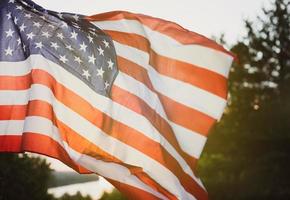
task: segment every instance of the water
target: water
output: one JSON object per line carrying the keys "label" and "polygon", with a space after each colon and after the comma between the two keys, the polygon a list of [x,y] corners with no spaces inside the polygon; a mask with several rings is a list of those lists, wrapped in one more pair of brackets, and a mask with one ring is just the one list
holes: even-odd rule
{"label": "water", "polygon": [[114,187],[111,184],[101,177],[99,177],[101,178],[97,181],[88,182],[79,184],[75,184],[64,186],[53,188],[48,189],[48,193],[54,195],[55,197],[59,197],[66,193],[73,195],[77,193],[78,191],[83,195],[89,195],[95,200],[99,199],[103,194],[106,190],[106,192],[110,192],[112,191]]}

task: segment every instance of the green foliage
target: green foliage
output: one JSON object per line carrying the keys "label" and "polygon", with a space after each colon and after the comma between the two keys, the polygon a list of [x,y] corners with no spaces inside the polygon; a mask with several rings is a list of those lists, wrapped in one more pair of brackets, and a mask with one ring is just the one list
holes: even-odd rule
{"label": "green foliage", "polygon": [[59,198],[55,198],[51,195],[47,193],[48,185],[52,172],[46,160],[39,157],[30,157],[26,154],[22,154],[0,153],[0,200],[92,200],[92,198],[88,196],[82,196],[79,192],[74,195],[70,195],[66,194]]}
{"label": "green foliage", "polygon": [[118,190],[115,189],[110,193],[105,192],[101,198],[98,200],[126,200],[127,198],[121,194]]}
{"label": "green foliage", "polygon": [[290,167],[290,86],[290,0],[276,0],[268,10],[264,9],[264,16],[260,16],[256,22],[245,21],[248,32],[247,37],[242,41],[233,46],[232,51],[239,57],[239,62],[235,64],[230,74],[229,84],[230,94],[228,107],[222,119],[211,132],[203,154],[198,167],[199,174],[203,179],[211,199],[290,199],[290,187],[288,171]]}
{"label": "green foliage", "polygon": [[51,171],[48,165],[45,160],[38,158],[30,158],[25,154],[19,154],[21,155],[13,154],[5,154],[1,153],[0,156],[0,200],[49,200],[53,198],[47,194],[47,181]]}
{"label": "green foliage", "polygon": [[81,196],[83,195],[79,192],[78,191],[75,195],[71,195],[65,194],[61,197],[55,200],[91,200],[93,199],[89,196]]}

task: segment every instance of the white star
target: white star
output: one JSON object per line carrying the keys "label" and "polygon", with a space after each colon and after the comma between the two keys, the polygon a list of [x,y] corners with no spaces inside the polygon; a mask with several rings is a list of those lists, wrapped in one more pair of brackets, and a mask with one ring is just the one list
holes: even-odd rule
{"label": "white star", "polygon": [[60,57],[60,61],[63,61],[61,62],[66,63],[68,60],[65,55],[61,56]]}
{"label": "white star", "polygon": [[9,3],[15,3],[15,0],[9,0],[8,4]]}
{"label": "white star", "polygon": [[48,25],[48,26],[53,29],[56,28],[51,24]]}
{"label": "white star", "polygon": [[74,21],[77,21],[79,20],[79,16],[75,14],[74,16],[73,14],[73,18],[76,20]]}
{"label": "white star", "polygon": [[104,71],[103,71],[102,67],[99,69],[97,69],[97,76],[101,76],[103,78]]}
{"label": "white star", "polygon": [[89,80],[90,75],[91,76],[88,70],[83,70],[83,72],[82,76],[85,76],[87,80],[88,78]]}
{"label": "white star", "polygon": [[59,18],[63,19],[63,14],[59,13],[57,14]]}
{"label": "white star", "polygon": [[27,4],[29,3],[25,2],[22,1],[23,4],[27,6],[29,5]]}
{"label": "white star", "polygon": [[110,85],[107,80],[106,82],[105,80],[105,89],[107,89]]}
{"label": "white star", "polygon": [[80,50],[84,50],[82,51],[86,52],[87,45],[83,42],[84,43],[80,44],[80,48],[81,46]]}
{"label": "white star", "polygon": [[22,6],[16,6],[16,10],[22,10],[23,9]]}
{"label": "white star", "polygon": [[94,31],[90,31],[91,34],[95,36],[97,36],[97,35]]}
{"label": "white star", "polygon": [[36,35],[32,34],[34,33],[32,32],[28,34],[25,35],[27,35],[27,39],[34,39],[32,38]]}
{"label": "white star", "polygon": [[37,26],[35,27],[40,28],[41,24],[38,22],[33,22],[33,26]]}
{"label": "white star", "polygon": [[8,14],[6,14],[8,20],[12,18],[11,13],[10,11]]}
{"label": "white star", "polygon": [[91,63],[95,64],[96,57],[95,59],[94,54],[91,55],[93,56],[88,56],[89,60],[88,62]]}
{"label": "white star", "polygon": [[20,32],[24,32],[24,29],[27,28],[24,24],[24,23],[19,27],[20,31]]}
{"label": "white star", "polygon": [[21,39],[19,37],[17,40],[17,45],[20,45],[21,43]]}
{"label": "white star", "polygon": [[106,48],[109,48],[109,42],[108,42],[105,40],[101,41],[103,42]]}
{"label": "white star", "polygon": [[83,61],[79,58],[81,57],[74,56],[74,61],[78,62],[79,64]]}
{"label": "white star", "polygon": [[66,47],[64,47],[72,51],[73,49],[71,45],[66,45]]}
{"label": "white star", "polygon": [[61,39],[62,41],[64,38],[64,37],[62,33],[57,33],[57,37]]}
{"label": "white star", "polygon": [[89,34],[88,38],[90,43],[93,43],[93,39]]}
{"label": "white star", "polygon": [[72,21],[73,26],[78,29],[80,29],[80,27],[77,23],[73,22]]}
{"label": "white star", "polygon": [[99,51],[99,55],[103,55],[104,57],[104,51],[101,47],[100,45],[99,48],[97,50]]}
{"label": "white star", "polygon": [[71,31],[71,37],[72,39],[76,39],[77,41],[77,37],[78,33],[77,34],[74,30],[72,33]]}
{"label": "white star", "polygon": [[35,43],[36,47],[34,48],[40,48],[40,50],[43,46],[42,42]]}
{"label": "white star", "polygon": [[28,18],[29,19],[33,18],[32,17],[32,16],[29,12],[27,15],[26,13],[24,17]]}
{"label": "white star", "polygon": [[107,60],[108,66],[109,69],[113,69],[114,63],[115,62],[112,62],[111,58],[108,62]]}
{"label": "white star", "polygon": [[13,37],[14,30],[13,32],[10,28],[7,32],[6,30],[6,38],[9,37]]}
{"label": "white star", "polygon": [[62,23],[61,27],[64,28],[68,28],[68,27],[67,23],[63,22]]}
{"label": "white star", "polygon": [[8,55],[12,56],[13,51],[10,47],[9,45],[8,48],[4,50],[5,52],[6,57]]}
{"label": "white star", "polygon": [[18,20],[18,18],[16,16],[14,19],[14,23],[17,24]]}
{"label": "white star", "polygon": [[33,17],[32,16],[29,12],[29,14],[25,14],[24,18],[25,17],[29,19]]}
{"label": "white star", "polygon": [[51,37],[49,36],[51,35],[47,32],[42,31],[42,36],[46,37],[47,38]]}
{"label": "white star", "polygon": [[59,47],[58,44],[55,42],[56,43],[52,42],[51,43],[51,47],[55,49],[56,51]]}

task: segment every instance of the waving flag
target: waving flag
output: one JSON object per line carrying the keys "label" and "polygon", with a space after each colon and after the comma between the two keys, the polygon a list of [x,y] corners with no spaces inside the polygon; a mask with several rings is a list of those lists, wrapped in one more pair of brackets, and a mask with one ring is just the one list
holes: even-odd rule
{"label": "waving flag", "polygon": [[96,173],[104,177],[131,199],[207,199],[207,194],[199,178],[196,177],[194,170],[206,140],[209,129],[221,116],[226,103],[227,89],[227,77],[233,56],[214,42],[202,36],[184,29],[176,24],[147,16],[125,12],[110,12],[89,17],[73,14],[48,11],[28,0],[3,0],[0,4],[0,129],[0,152],[34,152],[57,158],[80,173]]}

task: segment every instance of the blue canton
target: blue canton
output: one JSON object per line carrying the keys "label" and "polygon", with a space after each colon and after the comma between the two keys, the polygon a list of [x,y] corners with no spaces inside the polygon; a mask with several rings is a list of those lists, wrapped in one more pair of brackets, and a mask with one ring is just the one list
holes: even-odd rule
{"label": "blue canton", "polygon": [[105,96],[109,96],[112,84],[118,72],[116,52],[111,38],[98,28],[86,20],[84,16],[70,13],[59,13],[46,10],[29,0],[1,0],[0,7],[0,61],[4,61],[13,62],[26,60],[31,55],[39,54],[62,67],[80,79],[96,92]]}

